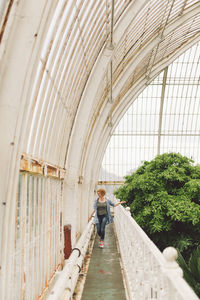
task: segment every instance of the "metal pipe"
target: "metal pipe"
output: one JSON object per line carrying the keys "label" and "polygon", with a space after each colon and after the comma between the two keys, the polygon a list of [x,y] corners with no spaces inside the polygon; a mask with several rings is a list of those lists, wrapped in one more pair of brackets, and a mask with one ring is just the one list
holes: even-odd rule
{"label": "metal pipe", "polygon": [[112,95],[112,90],[113,82],[112,67],[112,60],[111,58],[110,65],[110,97],[109,102],[112,103],[113,102]]}
{"label": "metal pipe", "polygon": [[161,98],[160,107],[159,120],[158,137],[158,143],[157,154],[160,154],[160,148],[161,138],[162,124],[163,112],[164,98],[165,94],[166,84],[168,68],[167,66],[164,70],[163,80],[162,87]]}
{"label": "metal pipe", "polygon": [[113,34],[114,20],[114,0],[112,0],[111,16],[111,29],[110,44],[111,49],[113,46]]}

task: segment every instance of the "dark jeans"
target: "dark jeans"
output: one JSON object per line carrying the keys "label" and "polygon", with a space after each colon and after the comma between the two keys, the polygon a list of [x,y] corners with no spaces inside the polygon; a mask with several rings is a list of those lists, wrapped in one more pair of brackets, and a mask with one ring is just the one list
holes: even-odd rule
{"label": "dark jeans", "polygon": [[100,238],[103,242],[105,235],[105,228],[108,217],[108,215],[101,215],[99,216],[98,214],[98,218],[99,222],[100,223],[96,224],[97,228],[97,232],[100,237]]}

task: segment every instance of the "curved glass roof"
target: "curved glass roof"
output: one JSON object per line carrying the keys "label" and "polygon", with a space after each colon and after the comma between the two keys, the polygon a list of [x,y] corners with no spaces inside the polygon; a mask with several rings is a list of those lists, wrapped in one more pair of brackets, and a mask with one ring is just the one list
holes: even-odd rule
{"label": "curved glass roof", "polygon": [[169,152],[177,152],[192,158],[196,163],[200,163],[200,86],[200,43],[198,43],[188,50],[160,73],[158,77],[153,80],[150,85],[146,87],[129,108],[120,121],[111,138],[104,156],[101,173],[99,180],[104,181],[121,181],[122,177],[134,170],[145,160],[151,160],[158,154]]}
{"label": "curved glass roof", "polygon": [[[69,143],[74,128],[78,128],[77,122],[83,103],[87,103],[88,111],[84,116],[88,121],[89,126],[83,130],[85,134],[83,138],[85,145],[92,145],[98,149],[100,145],[92,142],[97,133],[95,129],[98,126],[100,134],[107,126],[106,121],[110,113],[101,123],[102,129],[98,123],[98,116],[103,117],[102,110],[113,90],[112,116],[114,125],[121,117],[122,111],[130,104],[123,99],[137,87],[149,83],[167,64],[181,53],[199,40],[200,11],[198,0],[170,0],[166,1],[160,0],[104,0],[100,1],[92,0],[67,0],[60,0],[55,5],[45,37],[41,34],[37,57],[38,61],[34,65],[34,77],[30,82],[29,109],[29,120],[26,131],[27,141],[24,146],[24,153],[30,153],[35,157],[43,158],[55,164],[65,166],[68,155]],[[88,97],[86,91],[91,82],[95,72],[98,74],[99,82],[91,87],[92,95]],[[112,70],[110,73],[110,62],[112,62]],[[98,71],[99,64],[104,66]],[[87,148],[87,153],[91,153],[91,149]],[[82,153],[82,144],[79,151]],[[101,139],[108,141],[107,137]],[[103,143],[98,137],[99,143]],[[101,152],[105,149],[104,144]],[[83,157],[88,157],[84,153]]]}

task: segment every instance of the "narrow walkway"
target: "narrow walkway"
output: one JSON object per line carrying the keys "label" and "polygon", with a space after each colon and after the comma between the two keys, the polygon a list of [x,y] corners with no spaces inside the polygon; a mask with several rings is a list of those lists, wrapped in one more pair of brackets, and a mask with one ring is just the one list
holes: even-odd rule
{"label": "narrow walkway", "polygon": [[90,262],[83,293],[81,299],[84,300],[96,299],[101,300],[124,300],[126,299],[119,258],[119,254],[117,248],[113,227],[113,223],[106,226],[106,233],[104,245],[103,249],[99,248],[98,236],[96,236]]}

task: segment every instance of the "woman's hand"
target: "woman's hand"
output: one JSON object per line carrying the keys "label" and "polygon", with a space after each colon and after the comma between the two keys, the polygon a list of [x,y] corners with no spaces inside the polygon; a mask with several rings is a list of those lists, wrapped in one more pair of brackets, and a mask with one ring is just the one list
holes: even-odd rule
{"label": "woman's hand", "polygon": [[122,201],[120,202],[121,201],[118,202],[114,205],[115,207],[121,204],[126,203],[126,201]]}

